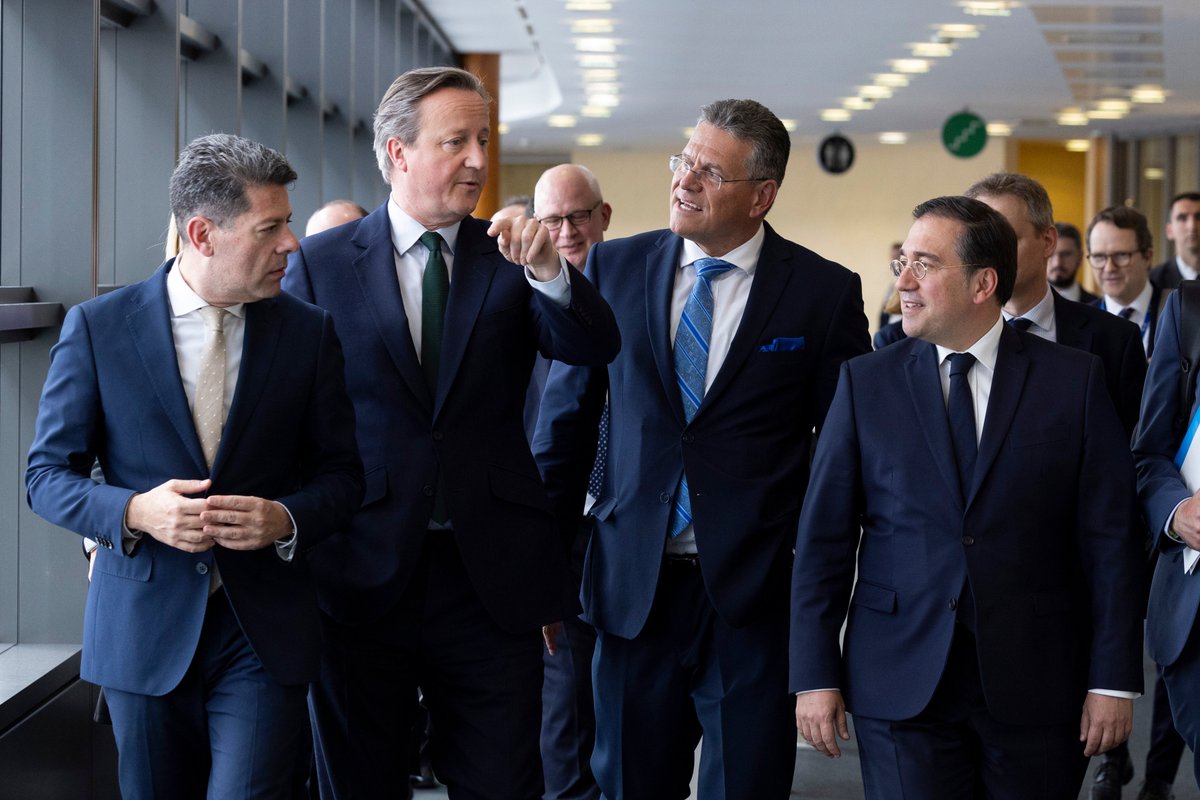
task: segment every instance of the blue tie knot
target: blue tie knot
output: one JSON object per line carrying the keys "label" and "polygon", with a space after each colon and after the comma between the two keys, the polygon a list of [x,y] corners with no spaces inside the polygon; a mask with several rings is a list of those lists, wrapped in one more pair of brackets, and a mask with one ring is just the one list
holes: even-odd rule
{"label": "blue tie knot", "polygon": [[976,361],[975,356],[967,351],[962,353],[952,353],[947,357],[950,363],[950,376],[952,377],[961,375],[965,376]]}
{"label": "blue tie knot", "polygon": [[708,281],[734,268],[735,265],[722,259],[705,257],[697,260],[694,263],[698,278]]}

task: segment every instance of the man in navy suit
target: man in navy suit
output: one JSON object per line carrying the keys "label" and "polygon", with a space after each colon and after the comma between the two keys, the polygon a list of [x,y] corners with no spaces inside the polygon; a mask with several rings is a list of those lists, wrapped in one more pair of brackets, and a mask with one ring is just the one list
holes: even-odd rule
{"label": "man in navy suit", "polygon": [[589,466],[585,460],[607,390],[610,414],[607,469],[583,576],[584,618],[599,630],[594,666],[597,736],[592,765],[604,797],[614,800],[686,798],[696,745],[704,736],[698,783],[700,797],[785,798],[791,791],[796,735],[786,691],[787,597],[792,541],[807,478],[811,441],[829,406],[839,363],[869,349],[860,282],[855,274],[778,235],[764,221],[784,177],[790,136],[775,115],[754,100],[724,100],[707,105],[684,152],[671,158],[670,228],[593,246],[586,271],[615,310],[624,347],[608,370],[553,366],[534,443],[539,465],[564,525],[575,526]]}
{"label": "man in navy suit", "polygon": [[[320,628],[308,559],[315,545],[346,523],[362,497],[363,476],[354,436],[354,411],[345,392],[342,355],[330,315],[279,292],[288,253],[295,249],[287,187],[297,176],[280,153],[238,137],[212,134],[185,147],[171,181],[171,207],[182,233],[182,252],[145,281],[71,308],[51,357],[26,475],[30,505],[39,515],[99,543],[87,599],[81,676],[105,688],[120,757],[120,785],[124,798],[282,798],[288,795],[304,725],[306,684],[318,675]],[[97,483],[90,474],[97,459],[106,482]]]}
{"label": "man in navy suit", "polygon": [[[791,683],[801,735],[828,756],[840,754],[838,740],[848,738],[845,712],[853,712],[867,798],[1001,798],[1008,800],[1075,797],[1089,757],[1126,739],[1132,722],[1132,698],[1141,691],[1141,608],[1127,599],[1139,593],[1141,546],[1136,532],[1132,462],[1122,427],[1104,388],[1102,365],[1093,357],[1005,326],[1000,311],[1014,285],[1017,239],[1002,215],[973,198],[944,197],[918,205],[904,249],[897,282],[908,340],[846,364],[817,449],[797,541],[792,591]],[[843,649],[838,637],[848,616]]]}
{"label": "man in navy suit", "polygon": [[396,759],[407,752],[417,686],[421,687],[432,721],[433,769],[453,798],[540,799],[543,784],[538,751],[541,722],[542,630],[573,612],[566,558],[570,540],[560,536],[523,429],[523,408],[535,353],[569,363],[604,364],[615,356],[621,340],[612,313],[587,280],[559,257],[540,223],[522,216],[489,224],[470,217],[487,177],[488,95],[477,77],[458,69],[437,67],[409,71],[392,83],[375,114],[375,144],[379,167],[391,189],[388,201],[363,219],[305,239],[291,260],[284,288],[332,313],[347,355],[347,385],[357,412],[359,443],[366,471],[366,498],[347,531],[324,542],[316,574],[326,633],[321,676],[310,696],[322,798],[384,798],[407,780]]}
{"label": "man in navy suit", "polygon": [[1167,240],[1174,244],[1175,256],[1152,269],[1149,277],[1151,284],[1164,289],[1176,289],[1183,280],[1197,279],[1200,268],[1200,192],[1188,191],[1177,195],[1171,200],[1165,231]]}
{"label": "man in navy suit", "polygon": [[1146,217],[1135,209],[1121,205],[1107,208],[1097,213],[1087,227],[1088,260],[1095,273],[1102,295],[1093,305],[1138,325],[1147,359],[1153,356],[1158,323],[1167,299],[1173,290],[1156,285],[1149,280],[1152,258],[1153,240]]}

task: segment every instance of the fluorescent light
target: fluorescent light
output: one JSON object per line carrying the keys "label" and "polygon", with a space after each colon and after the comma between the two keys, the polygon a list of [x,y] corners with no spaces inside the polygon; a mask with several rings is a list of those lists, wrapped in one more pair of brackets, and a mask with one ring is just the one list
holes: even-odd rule
{"label": "fluorescent light", "polygon": [[608,34],[614,32],[614,20],[607,18],[583,18],[571,20],[571,32],[574,34]]}
{"label": "fluorescent light", "polygon": [[1089,123],[1088,115],[1076,108],[1062,110],[1056,117],[1057,124],[1064,126],[1085,126]]}
{"label": "fluorescent light", "polygon": [[588,82],[585,87],[585,93],[589,95],[602,94],[607,94],[616,95],[620,92],[618,84],[609,82],[599,83],[592,83]]}
{"label": "fluorescent light", "polygon": [[1011,0],[959,0],[958,4],[966,14],[977,16],[1010,16],[1012,9],[1020,4]]}
{"label": "fluorescent light", "polygon": [[954,51],[954,47],[948,43],[940,42],[917,42],[908,45],[914,57],[921,58],[939,58],[948,57],[952,55]]}
{"label": "fluorescent light", "polygon": [[891,88],[900,88],[907,87],[910,81],[907,76],[897,73],[884,73],[871,76],[876,86],[885,86]]}
{"label": "fluorescent light", "polygon": [[615,53],[616,49],[616,42],[614,39],[605,37],[582,37],[573,40],[576,50],[580,52],[593,53]]}
{"label": "fluorescent light", "polygon": [[552,127],[561,128],[566,128],[575,127],[577,121],[575,117],[571,115],[552,115],[547,118],[547,124]]}
{"label": "fluorescent light", "polygon": [[842,107],[849,110],[870,110],[874,108],[874,103],[867,99],[860,97],[849,97],[842,100]]}
{"label": "fluorescent light", "polygon": [[912,58],[914,59],[900,59],[892,60],[890,63],[895,72],[907,74],[919,74],[928,72],[930,68],[928,60]]}
{"label": "fluorescent light", "polygon": [[902,132],[884,132],[879,134],[878,140],[881,144],[894,145],[899,145],[907,143],[908,137],[906,133]]}
{"label": "fluorescent light", "polygon": [[986,124],[986,129],[989,136],[996,137],[1007,137],[1012,135],[1012,127],[1008,123],[1000,122],[991,122]]}
{"label": "fluorescent light", "polygon": [[893,95],[892,90],[884,86],[870,85],[859,87],[858,92],[860,97],[867,99],[873,100],[890,99]]}
{"label": "fluorescent light", "polygon": [[582,68],[589,69],[597,68],[602,69],[615,69],[617,65],[617,59],[615,55],[587,53],[577,53],[576,57]]}
{"label": "fluorescent light", "polygon": [[850,111],[843,109],[831,108],[820,111],[820,117],[823,121],[832,122],[845,122],[850,120],[852,115]]}
{"label": "fluorescent light", "polygon": [[1128,115],[1126,111],[1097,109],[1086,112],[1087,119],[1106,120],[1119,120]]}
{"label": "fluorescent light", "polygon": [[1131,96],[1133,102],[1144,104],[1159,104],[1165,102],[1165,92],[1161,86],[1153,85],[1141,85],[1133,89]]}
{"label": "fluorescent light", "polygon": [[580,108],[580,115],[585,117],[594,118],[606,118],[611,116],[611,109],[607,107],[586,105]]}
{"label": "fluorescent light", "polygon": [[510,131],[510,125],[507,123],[500,123],[498,126],[498,131],[500,135],[507,135]]}
{"label": "fluorescent light", "polygon": [[1157,167],[1146,167],[1143,171],[1143,178],[1150,181],[1161,181],[1164,177],[1164,169]]}
{"label": "fluorescent light", "polygon": [[613,68],[607,68],[603,69],[587,69],[583,70],[582,77],[584,81],[593,82],[616,81],[619,76],[618,70]]}
{"label": "fluorescent light", "polygon": [[1095,103],[1097,109],[1103,111],[1118,111],[1124,113],[1128,113],[1131,108],[1131,103],[1127,100],[1116,98],[1110,99],[1103,99]]}
{"label": "fluorescent light", "polygon": [[611,108],[618,106],[620,102],[616,94],[597,94],[588,96],[586,105]]}
{"label": "fluorescent light", "polygon": [[939,37],[953,39],[979,38],[981,26],[967,23],[947,23],[934,26]]}
{"label": "fluorescent light", "polygon": [[780,120],[784,127],[788,132],[794,132],[798,129],[798,124],[796,120],[792,119],[782,119]]}
{"label": "fluorescent light", "polygon": [[612,4],[610,0],[568,0],[565,4],[565,10],[569,12],[607,12],[612,10]]}
{"label": "fluorescent light", "polygon": [[601,145],[604,140],[604,136],[600,134],[591,133],[587,134],[582,134],[576,137],[576,145],[583,147],[593,147]]}
{"label": "fluorescent light", "polygon": [[1065,148],[1071,152],[1087,152],[1090,150],[1091,144],[1088,139],[1070,139],[1065,142]]}

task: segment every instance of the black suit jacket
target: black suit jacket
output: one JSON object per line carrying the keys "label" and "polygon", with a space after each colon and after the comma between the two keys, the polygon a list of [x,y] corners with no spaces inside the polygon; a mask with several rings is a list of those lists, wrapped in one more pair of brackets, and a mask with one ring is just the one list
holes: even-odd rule
{"label": "black suit jacket", "polygon": [[1172,258],[1150,270],[1149,281],[1156,287],[1164,289],[1176,289],[1183,279],[1178,267],[1176,258]]}

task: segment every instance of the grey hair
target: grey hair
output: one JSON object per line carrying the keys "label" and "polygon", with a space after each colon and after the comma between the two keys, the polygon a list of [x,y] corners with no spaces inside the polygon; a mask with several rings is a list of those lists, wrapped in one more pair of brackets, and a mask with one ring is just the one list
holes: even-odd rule
{"label": "grey hair", "polygon": [[790,136],[783,124],[767,107],[753,100],[726,99],[713,102],[702,107],[698,123],[706,123],[750,144],[751,152],[746,165],[747,178],[775,180],[778,184],[782,183],[790,151]]}
{"label": "grey hair", "polygon": [[386,183],[390,184],[391,163],[387,151],[387,141],[395,136],[403,145],[411,145],[419,135],[421,122],[420,103],[424,98],[438,90],[447,88],[474,91],[490,105],[492,100],[480,78],[469,72],[455,67],[427,67],[407,71],[395,79],[384,95],[374,115],[374,147],[379,168]]}
{"label": "grey hair", "polygon": [[260,143],[231,134],[212,134],[195,139],[180,152],[177,165],[171,177],[169,191],[171,210],[180,231],[184,230],[189,219],[202,214],[222,228],[251,208],[246,188],[254,186],[286,186],[297,179],[297,174],[282,154]]}
{"label": "grey hair", "polygon": [[983,196],[1014,196],[1024,204],[1030,222],[1039,233],[1054,225],[1054,216],[1051,201],[1044,187],[1037,181],[1023,174],[997,172],[989,175],[973,184],[964,192],[965,196],[977,199]]}

